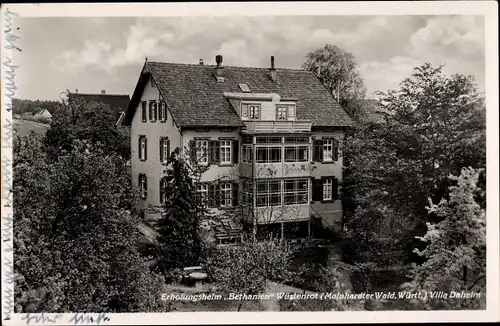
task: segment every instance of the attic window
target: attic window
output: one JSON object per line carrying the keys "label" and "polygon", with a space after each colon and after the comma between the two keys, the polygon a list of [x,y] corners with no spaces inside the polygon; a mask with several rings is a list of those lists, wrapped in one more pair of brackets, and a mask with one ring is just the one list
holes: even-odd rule
{"label": "attic window", "polygon": [[218,76],[216,76],[218,84],[219,83],[221,83],[225,81],[224,77]]}
{"label": "attic window", "polygon": [[250,90],[248,85],[246,84],[239,84],[240,89],[244,92],[249,93],[247,92],[251,92],[251,90]]}

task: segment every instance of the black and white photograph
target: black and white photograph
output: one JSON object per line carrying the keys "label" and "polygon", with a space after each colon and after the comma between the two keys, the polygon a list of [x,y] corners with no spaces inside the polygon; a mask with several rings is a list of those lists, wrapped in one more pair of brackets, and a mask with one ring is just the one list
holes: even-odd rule
{"label": "black and white photograph", "polygon": [[2,5],[2,285],[2,322],[6,325],[148,324],[185,323],[184,318],[200,322],[196,313],[217,312],[219,321],[246,322],[275,311],[292,323],[310,319],[289,312],[323,313],[321,321],[338,322],[335,312],[351,312],[345,321],[369,320],[358,313],[383,313],[376,318],[410,318],[440,321],[457,320],[459,313],[471,313],[463,320],[498,320],[498,179],[498,43],[492,49],[490,41],[498,42],[497,3],[488,1],[449,1],[431,13],[431,0],[421,12],[384,2],[370,14],[362,1],[343,8],[340,3],[277,3],[272,13],[263,13],[270,4],[248,3],[107,4],[67,4],[58,12],[58,5]]}

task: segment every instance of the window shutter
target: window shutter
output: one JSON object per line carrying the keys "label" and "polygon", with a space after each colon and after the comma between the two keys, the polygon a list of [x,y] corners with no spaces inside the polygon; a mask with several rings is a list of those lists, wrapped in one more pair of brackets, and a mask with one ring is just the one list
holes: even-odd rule
{"label": "window shutter", "polygon": [[147,177],[144,173],[143,178],[144,178],[145,190],[144,192],[145,194],[144,198],[147,198],[148,186],[147,181]]}
{"label": "window shutter", "polygon": [[163,115],[161,103],[160,101],[160,105],[158,107],[158,121],[159,119],[162,123],[163,121]]}
{"label": "window shutter", "polygon": [[313,161],[317,162],[321,162],[323,159],[323,142],[324,141],[315,139],[313,145]]}
{"label": "window shutter", "polygon": [[159,142],[159,158],[160,162],[163,162],[164,160],[165,155],[164,150],[164,145],[163,147],[164,142],[164,138],[160,137]]}
{"label": "window shutter", "polygon": [[337,200],[339,196],[338,189],[339,185],[338,183],[338,179],[334,177],[332,179],[332,200]]}
{"label": "window shutter", "polygon": [[323,199],[323,179],[313,179],[313,189],[312,200],[315,201],[322,201]]}
{"label": "window shutter", "polygon": [[171,152],[170,151],[170,139],[165,140],[167,141],[167,153],[163,155],[166,155],[167,162],[168,160]]}
{"label": "window shutter", "polygon": [[239,141],[237,140],[233,140],[232,143],[233,147],[232,150],[233,158],[232,156],[233,162],[233,164],[237,164],[239,159],[239,149],[240,151]]}
{"label": "window shutter", "polygon": [[215,207],[220,207],[221,203],[221,189],[220,191],[221,186],[219,182],[218,184],[215,185]]}
{"label": "window shutter", "polygon": [[147,152],[148,154],[147,145],[147,139],[148,138],[144,137],[145,151],[144,150],[145,155],[144,156],[144,160],[147,160]]}
{"label": "window shutter", "polygon": [[141,142],[142,136],[139,136],[138,139],[138,156],[140,160],[143,160],[143,157],[141,157]]}
{"label": "window shutter", "polygon": [[149,102],[149,119],[152,120],[153,106],[153,102]]}
{"label": "window shutter", "polygon": [[336,161],[338,160],[339,152],[339,144],[337,140],[335,138],[333,141],[333,147],[334,145],[333,152],[333,156],[334,154],[333,160]]}
{"label": "window shutter", "polygon": [[144,101],[141,103],[142,107],[142,122],[146,122],[147,120],[147,113],[146,102]]}
{"label": "window shutter", "polygon": [[209,141],[209,162],[212,164],[219,164],[220,162],[220,141],[214,141]]}
{"label": "window shutter", "polygon": [[192,140],[190,140],[189,143],[189,150],[191,158],[193,161],[197,161],[196,160],[197,155],[196,157],[197,150],[196,145],[196,141]]}
{"label": "window shutter", "polygon": [[215,184],[209,184],[208,195],[208,206],[211,207],[216,207],[215,203],[216,201],[215,196],[216,198]]}
{"label": "window shutter", "polygon": [[232,185],[232,206],[235,207],[237,206],[239,202],[238,198],[239,194],[238,189],[238,183],[236,182],[235,181]]}

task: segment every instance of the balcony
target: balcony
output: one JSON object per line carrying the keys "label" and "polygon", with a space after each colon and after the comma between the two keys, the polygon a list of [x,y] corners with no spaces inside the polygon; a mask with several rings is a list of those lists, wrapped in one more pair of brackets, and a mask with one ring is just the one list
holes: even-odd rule
{"label": "balcony", "polygon": [[312,122],[307,120],[275,121],[264,121],[260,120],[258,121],[243,121],[245,126],[243,128],[243,132],[254,133],[293,133],[310,132],[311,130]]}

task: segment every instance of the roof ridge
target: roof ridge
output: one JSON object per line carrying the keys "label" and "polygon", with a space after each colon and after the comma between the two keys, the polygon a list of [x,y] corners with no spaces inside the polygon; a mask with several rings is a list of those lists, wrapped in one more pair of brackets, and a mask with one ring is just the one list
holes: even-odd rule
{"label": "roof ridge", "polygon": [[[217,65],[213,65],[203,64],[203,65],[191,63],[183,63],[167,62],[153,61],[149,61],[146,63],[161,64],[175,65],[184,66],[190,66],[204,68],[215,68],[216,66]],[[270,70],[271,68],[262,67],[240,66],[224,65],[221,67],[226,68],[251,69],[260,70]],[[303,72],[310,73],[311,71],[306,70],[302,69],[292,68],[275,68],[277,71],[282,70],[299,72]]]}

